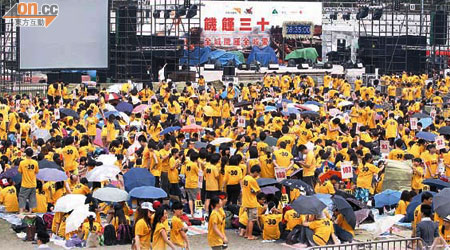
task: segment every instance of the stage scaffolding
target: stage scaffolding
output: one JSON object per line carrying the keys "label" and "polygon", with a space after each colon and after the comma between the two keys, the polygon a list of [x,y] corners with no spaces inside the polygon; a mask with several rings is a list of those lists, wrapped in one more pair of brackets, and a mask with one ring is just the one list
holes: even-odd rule
{"label": "stage scaffolding", "polygon": [[[352,61],[357,62],[363,62],[368,72],[373,73],[377,67],[380,73],[391,73],[404,71],[417,73],[424,72],[432,73],[439,72],[448,67],[449,49],[450,42],[448,32],[449,12],[450,0],[441,1],[431,0],[375,0],[371,1],[324,1],[323,22],[323,47],[329,50],[322,50],[326,53],[336,48],[336,39],[343,38],[354,39],[351,45],[352,53]],[[437,12],[445,13],[446,25],[440,24],[441,30],[432,21]],[[364,8],[368,8],[367,16],[358,20],[357,16]],[[373,17],[376,12],[382,13],[379,19]],[[350,14],[350,19],[344,20],[343,15]],[[441,37],[439,43],[434,43],[437,37]]]}

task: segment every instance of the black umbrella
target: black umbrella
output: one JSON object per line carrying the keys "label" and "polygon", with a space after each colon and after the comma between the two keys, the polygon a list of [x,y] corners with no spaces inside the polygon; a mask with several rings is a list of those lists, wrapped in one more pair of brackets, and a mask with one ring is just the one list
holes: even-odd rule
{"label": "black umbrella", "polygon": [[63,116],[67,116],[74,117],[72,118],[78,119],[80,118],[78,113],[75,111],[71,109],[61,108],[60,110],[60,114]]}
{"label": "black umbrella", "polygon": [[450,126],[444,126],[442,127],[438,130],[438,132],[439,134],[444,135],[450,135]]}
{"label": "black umbrella", "polygon": [[280,184],[281,184],[288,187],[293,188],[303,189],[308,194],[313,194],[314,192],[314,191],[310,185],[299,179],[285,179],[280,182]]}
{"label": "black umbrella", "polygon": [[355,196],[349,193],[345,192],[341,190],[336,190],[335,195],[338,195],[346,199],[349,198],[356,199]]}
{"label": "black umbrella", "polygon": [[366,209],[368,208],[367,205],[366,205],[360,201],[357,200],[353,198],[346,198],[346,200],[352,207],[354,211],[357,211],[362,209]]}
{"label": "black umbrella", "polygon": [[411,116],[414,118],[419,118],[417,119],[427,118],[431,118],[431,116],[424,113],[416,113]]}
{"label": "black umbrella", "polygon": [[261,178],[257,179],[257,182],[260,187],[265,186],[278,184],[279,183],[275,180],[277,179],[267,178]]}
{"label": "black umbrella", "polygon": [[252,105],[252,102],[246,101],[242,101],[240,102],[235,104],[234,107],[240,107]]}
{"label": "black umbrella", "polygon": [[301,196],[292,202],[291,207],[299,214],[309,214],[320,215],[322,212],[327,206],[315,196]]}
{"label": "black umbrella", "polygon": [[38,162],[39,168],[40,169],[44,169],[48,168],[62,170],[61,167],[54,162],[46,160],[47,159],[44,159]]}
{"label": "black umbrella", "polygon": [[354,229],[356,225],[356,217],[351,205],[342,197],[338,195],[335,195],[331,198],[336,208],[344,217],[349,225]]}
{"label": "black umbrella", "polygon": [[423,181],[423,184],[428,185],[431,187],[436,187],[438,190],[450,187],[450,183],[443,181],[439,179],[434,179],[430,178]]}
{"label": "black umbrella", "polygon": [[355,211],[356,221],[356,222],[358,225],[367,223],[371,223],[375,222],[374,216],[371,210],[369,209],[360,209],[362,210]]}
{"label": "black umbrella", "polygon": [[433,206],[435,210],[441,218],[446,218],[449,214],[450,216],[450,198],[449,200],[450,194],[450,188],[445,188],[433,197]]}

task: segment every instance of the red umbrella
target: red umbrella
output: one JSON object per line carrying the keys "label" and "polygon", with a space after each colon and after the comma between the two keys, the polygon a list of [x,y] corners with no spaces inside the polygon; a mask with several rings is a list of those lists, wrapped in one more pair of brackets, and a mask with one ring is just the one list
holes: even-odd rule
{"label": "red umbrella", "polygon": [[204,128],[198,125],[194,124],[190,124],[190,125],[183,126],[181,129],[181,132],[185,132],[190,133],[198,132],[204,130]]}
{"label": "red umbrella", "polygon": [[320,175],[319,178],[322,183],[327,180],[331,178],[334,175],[339,176],[337,177],[341,178],[341,172],[332,170],[331,170],[327,171],[327,172]]}
{"label": "red umbrella", "polygon": [[110,93],[106,95],[105,98],[106,101],[119,100],[120,98],[120,96],[118,94],[114,93]]}

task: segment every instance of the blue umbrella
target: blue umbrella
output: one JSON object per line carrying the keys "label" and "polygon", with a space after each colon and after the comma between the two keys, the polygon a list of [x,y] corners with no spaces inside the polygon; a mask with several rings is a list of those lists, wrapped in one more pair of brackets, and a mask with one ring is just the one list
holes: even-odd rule
{"label": "blue umbrella", "polygon": [[39,168],[40,170],[45,169],[57,169],[62,170],[62,168],[54,162],[53,161],[49,161],[45,159],[42,160],[38,162]]}
{"label": "blue umbrella", "polygon": [[160,135],[164,135],[172,132],[177,131],[181,129],[181,127],[177,126],[173,126],[171,127],[165,128],[164,130],[160,132]]}
{"label": "blue umbrella", "polygon": [[[236,98],[240,95],[241,91],[235,86],[234,88],[235,94],[234,98]],[[225,88],[224,90],[221,94],[220,96],[223,100],[224,99],[227,97],[227,91]]]}
{"label": "blue umbrella", "polygon": [[121,112],[130,112],[130,114],[133,110],[133,105],[127,102],[123,102],[119,103],[116,107],[117,110]]}
{"label": "blue umbrella", "polygon": [[426,128],[430,126],[432,123],[432,118],[423,118],[418,121],[419,122],[422,124],[422,128]]}
{"label": "blue umbrella", "polygon": [[380,208],[385,206],[389,206],[397,204],[399,201],[401,196],[401,192],[388,189],[374,196],[375,202],[375,206],[376,208]]}
{"label": "blue umbrella", "polygon": [[308,101],[304,103],[306,104],[310,104],[318,106],[322,106],[324,105],[316,101]]}
{"label": "blue umbrella", "polygon": [[439,179],[434,179],[430,178],[432,179],[425,179],[427,180],[423,181],[423,184],[428,185],[431,187],[436,187],[438,190],[450,187],[450,183],[443,181]]}
{"label": "blue umbrella", "polygon": [[283,99],[275,105],[279,108],[281,108],[283,104],[284,103],[288,103],[286,104],[292,103],[294,102],[288,99]]}
{"label": "blue umbrella", "polygon": [[424,132],[422,131],[416,134],[416,136],[417,138],[426,140],[427,141],[435,141],[435,137],[438,136],[434,134],[429,132]]}
{"label": "blue umbrella", "polygon": [[300,114],[300,111],[298,109],[294,108],[287,108],[287,111],[282,111],[282,114],[285,115],[296,114]]}
{"label": "blue umbrella", "polygon": [[154,186],[155,184],[155,178],[147,169],[143,168],[133,168],[123,175],[125,190],[128,192],[137,187],[146,186]]}
{"label": "blue umbrella", "polygon": [[51,168],[47,168],[43,169],[40,169],[37,175],[36,176],[37,179],[44,181],[53,181],[57,182],[60,181],[64,181],[68,179],[66,173],[60,170]]}
{"label": "blue umbrella", "polygon": [[61,115],[64,116],[72,117],[76,119],[79,119],[80,118],[79,114],[75,111],[71,109],[62,108],[59,110]]}
{"label": "blue umbrella", "polygon": [[130,197],[134,198],[145,199],[155,199],[166,198],[167,194],[163,189],[154,187],[155,186],[140,186],[142,187],[137,187],[131,190],[130,194],[129,192]]}
{"label": "blue umbrella", "polygon": [[7,170],[1,174],[0,175],[0,179],[7,178],[12,178],[13,180],[16,184],[21,183],[22,176],[21,175],[18,171],[18,167],[17,166]]}
{"label": "blue umbrella", "polygon": [[[409,222],[413,221],[414,216],[414,212],[417,207],[421,204],[421,200],[422,196],[425,192],[423,192],[413,197],[407,208],[407,213],[404,219],[404,222]],[[429,192],[433,195],[433,196],[437,194],[434,192],[426,191]]]}
{"label": "blue umbrella", "polygon": [[117,117],[118,116],[120,116],[120,113],[117,111],[109,111],[105,113],[104,114],[105,118],[108,119],[109,117],[109,116],[113,115]]}
{"label": "blue umbrella", "polygon": [[331,198],[332,196],[329,194],[314,194],[314,196],[315,196],[328,207],[331,208],[332,206],[333,202]]}
{"label": "blue umbrella", "polygon": [[275,111],[278,109],[276,107],[272,106],[266,106],[265,108],[265,112],[270,112]]}

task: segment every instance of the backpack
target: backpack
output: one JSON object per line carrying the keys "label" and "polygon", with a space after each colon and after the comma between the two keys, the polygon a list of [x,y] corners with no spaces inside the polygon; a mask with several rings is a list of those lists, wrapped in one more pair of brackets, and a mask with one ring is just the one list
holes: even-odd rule
{"label": "backpack", "polygon": [[128,225],[120,224],[117,231],[117,242],[120,246],[121,245],[131,244],[133,239],[132,232],[130,225]]}
{"label": "backpack", "polygon": [[45,223],[46,227],[47,230],[51,230],[52,226],[53,219],[54,215],[50,213],[47,213],[43,215],[43,219]]}
{"label": "backpack", "polygon": [[105,226],[104,231],[104,245],[109,246],[115,245],[117,242],[116,234],[115,229],[113,225],[109,224],[110,225]]}
{"label": "backpack", "polygon": [[47,231],[47,229],[45,221],[41,217],[37,216],[36,217],[34,221],[34,225],[36,229],[36,233],[42,232],[46,233]]}

